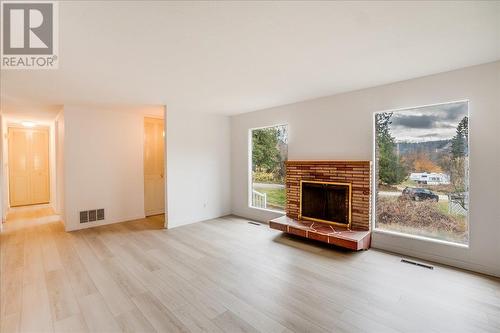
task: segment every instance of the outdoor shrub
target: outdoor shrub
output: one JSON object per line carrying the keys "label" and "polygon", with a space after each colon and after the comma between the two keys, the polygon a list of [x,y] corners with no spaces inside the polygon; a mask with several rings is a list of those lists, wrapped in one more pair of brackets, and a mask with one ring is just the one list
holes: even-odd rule
{"label": "outdoor shrub", "polygon": [[378,224],[396,224],[419,229],[423,229],[433,231],[442,231],[454,233],[461,233],[465,232],[465,225],[455,216],[443,213],[439,208],[435,202],[429,200],[420,202],[413,201],[408,199],[400,198],[394,200],[379,198],[377,205]]}
{"label": "outdoor shrub", "polygon": [[278,176],[274,173],[270,172],[256,171],[254,172],[253,173],[253,181],[256,183],[282,183],[283,179]]}

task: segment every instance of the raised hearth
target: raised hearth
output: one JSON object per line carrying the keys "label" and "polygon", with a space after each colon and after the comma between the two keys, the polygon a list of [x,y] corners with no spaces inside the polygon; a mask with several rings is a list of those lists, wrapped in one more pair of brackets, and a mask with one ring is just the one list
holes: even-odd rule
{"label": "raised hearth", "polygon": [[351,230],[341,227],[318,222],[306,221],[301,221],[285,216],[268,221],[270,228],[302,237],[319,241],[357,251],[358,250],[365,250],[370,247],[371,235],[370,231]]}

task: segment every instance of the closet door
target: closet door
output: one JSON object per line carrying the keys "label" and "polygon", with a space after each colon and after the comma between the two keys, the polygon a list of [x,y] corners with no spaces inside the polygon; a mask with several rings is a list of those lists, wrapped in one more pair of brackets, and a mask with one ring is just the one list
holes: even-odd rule
{"label": "closet door", "polygon": [[31,163],[30,174],[31,196],[31,204],[38,204],[47,203],[50,201],[49,168],[49,135],[48,130],[35,130],[32,132],[31,143]]}
{"label": "closet door", "polygon": [[50,200],[49,177],[49,134],[48,129],[39,129],[9,128],[8,134],[9,158],[9,194],[11,207],[37,204],[48,203]]}

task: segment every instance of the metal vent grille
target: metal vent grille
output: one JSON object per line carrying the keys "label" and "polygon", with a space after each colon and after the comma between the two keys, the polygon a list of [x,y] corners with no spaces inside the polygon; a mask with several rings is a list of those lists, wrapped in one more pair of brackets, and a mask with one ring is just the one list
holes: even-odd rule
{"label": "metal vent grille", "polygon": [[407,259],[403,258],[402,257],[401,262],[404,263],[409,264],[424,268],[432,270],[435,268],[433,266],[422,263]]}
{"label": "metal vent grille", "polygon": [[89,216],[88,211],[81,211],[80,214],[80,223],[85,223],[89,222]]}
{"label": "metal vent grille", "polygon": [[96,221],[97,219],[97,211],[95,210],[90,210],[89,212],[88,210],[89,221],[92,222]]}
{"label": "metal vent grille", "polygon": [[97,212],[97,220],[104,220],[105,218],[105,214],[104,209],[98,209]]}

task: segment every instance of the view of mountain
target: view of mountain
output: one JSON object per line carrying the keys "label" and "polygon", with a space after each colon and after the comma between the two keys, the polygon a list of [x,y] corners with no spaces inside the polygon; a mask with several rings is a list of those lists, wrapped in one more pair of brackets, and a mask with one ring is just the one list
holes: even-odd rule
{"label": "view of mountain", "polygon": [[442,154],[450,153],[451,149],[452,141],[450,140],[435,140],[437,141],[414,142],[396,142],[396,150],[399,156],[402,156],[417,153],[423,153],[427,155],[432,161],[437,161]]}

